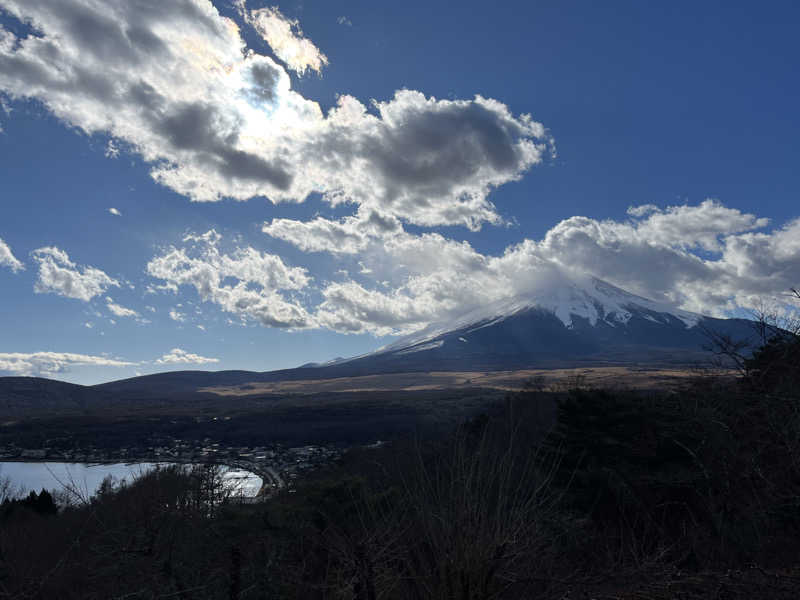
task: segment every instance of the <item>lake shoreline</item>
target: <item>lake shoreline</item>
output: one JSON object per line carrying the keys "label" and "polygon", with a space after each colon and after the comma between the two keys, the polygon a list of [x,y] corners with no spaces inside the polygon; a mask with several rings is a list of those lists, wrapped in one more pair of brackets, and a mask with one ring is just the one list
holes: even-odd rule
{"label": "lake shoreline", "polygon": [[115,481],[130,481],[157,468],[174,465],[215,464],[223,468],[222,479],[228,481],[233,494],[245,497],[257,497],[265,487],[265,478],[258,473],[232,464],[141,460],[126,462],[115,461],[109,462],[85,462],[42,460],[0,460],[0,477],[7,479],[19,494],[23,495],[43,489],[50,490],[67,489],[78,486],[80,492],[89,497],[94,495],[102,482],[110,476]]}

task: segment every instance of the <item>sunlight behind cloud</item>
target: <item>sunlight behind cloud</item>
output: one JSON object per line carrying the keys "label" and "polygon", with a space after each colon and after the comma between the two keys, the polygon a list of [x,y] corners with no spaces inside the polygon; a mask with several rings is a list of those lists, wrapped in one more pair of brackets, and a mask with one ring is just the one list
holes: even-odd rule
{"label": "sunlight behind cloud", "polygon": [[[249,48],[238,25],[207,0],[160,1],[0,0],[14,26],[0,25],[0,92],[18,101],[35,100],[64,123],[88,134],[100,134],[109,160],[126,153],[142,159],[153,180],[195,202],[262,199],[275,203],[321,202],[296,219],[289,212],[258,215],[269,249],[226,232],[226,240],[206,223],[207,233],[179,236],[189,219],[137,256],[150,279],[141,286],[150,293],[192,294],[242,323],[292,330],[317,329],[380,335],[406,333],[502,298],[531,293],[556,273],[594,275],[635,292],[696,311],[718,314],[753,305],[759,296],[779,293],[800,280],[797,220],[767,230],[770,220],[714,200],[664,207],[649,202],[605,219],[585,216],[595,200],[588,195],[585,213],[559,213],[550,229],[542,223],[538,240],[490,231],[498,239],[484,247],[472,234],[492,225],[510,225],[515,216],[491,194],[555,156],[554,140],[543,124],[497,100],[480,95],[446,99],[403,87],[383,99],[357,98],[343,90],[327,108],[298,92],[298,75],[323,70],[328,58],[302,33],[298,23],[271,6],[252,10],[237,1],[239,25],[255,28],[274,53]],[[96,267],[76,265],[61,247],[50,246],[31,253],[39,274],[34,289],[89,302],[124,284]],[[160,307],[165,323],[182,331],[197,329],[192,310]],[[119,305],[108,297],[103,307],[114,316],[140,319],[146,309]],[[0,264],[17,272],[24,267],[0,239]],[[529,212],[548,200],[527,192],[521,199]],[[129,223],[142,214],[120,203]],[[122,216],[119,208],[105,208],[111,215]]]}
{"label": "sunlight behind cloud", "polygon": [[[0,0],[0,5],[19,20],[33,25],[38,35],[19,35],[0,26],[0,90],[14,98],[37,99],[61,120],[88,133],[106,133],[150,164],[154,180],[196,201],[245,200],[263,195],[273,202],[302,202],[315,191],[331,204],[353,203],[420,225],[463,225],[473,229],[502,220],[487,197],[494,187],[519,179],[531,166],[541,163],[552,143],[543,126],[526,115],[514,116],[503,103],[477,96],[470,100],[440,100],[412,90],[399,90],[391,100],[374,102],[375,115],[358,98],[340,94],[337,105],[325,115],[318,104],[293,91],[287,70],[270,58],[246,48],[236,23],[220,15],[208,0],[188,0],[170,4],[152,0],[137,3],[109,2],[96,14],[91,0]],[[295,35],[296,26],[271,8],[245,13],[270,34],[275,45],[290,53],[297,69],[323,65],[323,57],[309,41]]]}

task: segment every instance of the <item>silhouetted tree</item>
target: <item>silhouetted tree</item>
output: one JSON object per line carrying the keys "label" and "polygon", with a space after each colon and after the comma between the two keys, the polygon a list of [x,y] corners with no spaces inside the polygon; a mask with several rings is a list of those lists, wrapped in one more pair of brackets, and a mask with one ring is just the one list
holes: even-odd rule
{"label": "silhouetted tree", "polygon": [[[778,391],[782,393],[795,392],[800,381],[800,319],[795,316],[782,316],[779,310],[762,308],[755,311],[753,324],[754,339],[735,339],[729,335],[706,328],[704,332],[708,340],[707,348],[720,357],[723,366],[734,367],[739,370],[743,377],[743,382],[751,389],[757,391]],[[800,300],[800,291],[792,287],[791,292],[793,297]]]}

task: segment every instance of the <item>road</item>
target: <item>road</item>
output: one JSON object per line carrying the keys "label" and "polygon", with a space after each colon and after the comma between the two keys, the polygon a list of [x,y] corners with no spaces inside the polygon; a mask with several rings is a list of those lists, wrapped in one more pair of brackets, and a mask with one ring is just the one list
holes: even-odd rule
{"label": "road", "polygon": [[218,461],[220,464],[239,469],[250,471],[262,479],[263,485],[256,496],[264,496],[273,491],[277,491],[286,487],[285,481],[281,477],[271,466],[240,459],[226,459]]}

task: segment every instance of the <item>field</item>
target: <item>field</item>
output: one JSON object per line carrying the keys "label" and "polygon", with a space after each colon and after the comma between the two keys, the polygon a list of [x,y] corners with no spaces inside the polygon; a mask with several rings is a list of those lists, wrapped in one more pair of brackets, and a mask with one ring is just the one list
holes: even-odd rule
{"label": "field", "polygon": [[731,377],[732,373],[686,369],[664,369],[625,367],[598,367],[594,368],[551,369],[530,369],[510,371],[450,371],[403,373],[346,377],[321,380],[310,380],[267,382],[255,382],[231,386],[214,386],[199,388],[198,392],[226,396],[245,397],[266,394],[307,394],[388,391],[459,390],[477,388],[510,391],[519,391],[529,387],[560,389],[572,387],[600,387],[606,389],[628,389],[633,390],[672,389],[683,386],[692,378],[702,375],[710,377]]}

